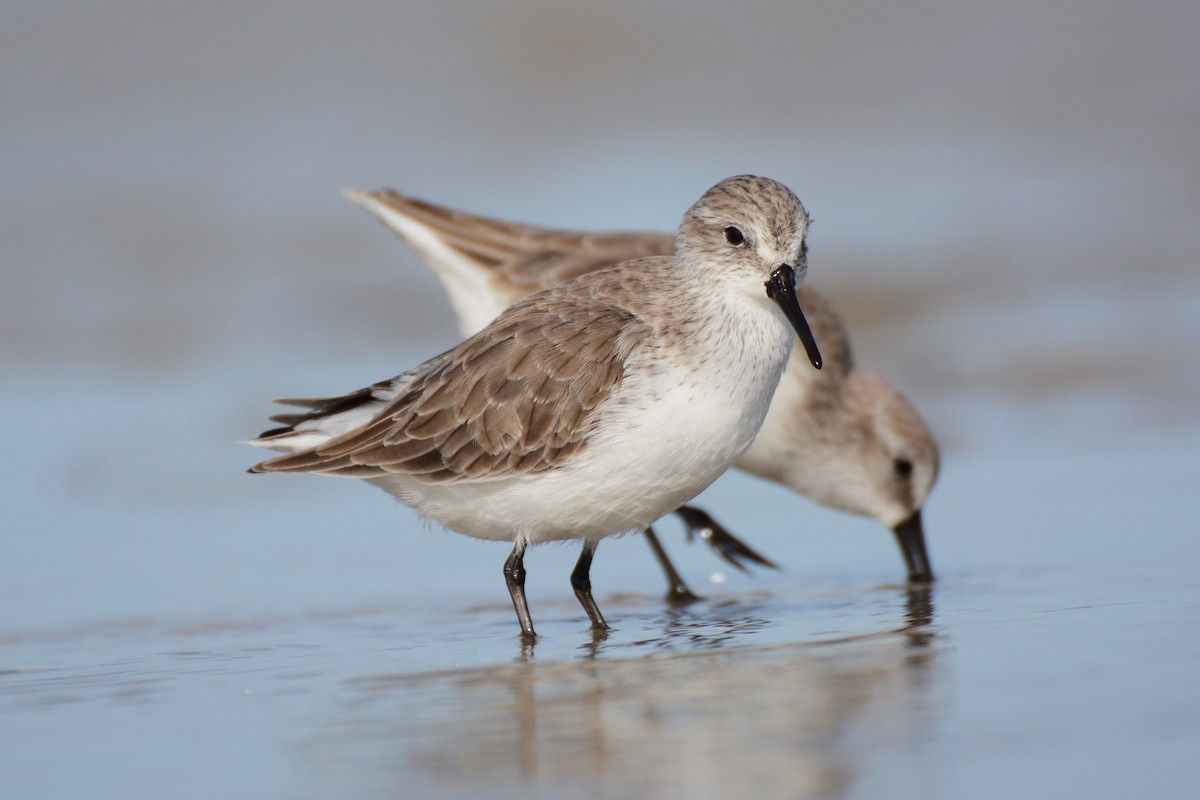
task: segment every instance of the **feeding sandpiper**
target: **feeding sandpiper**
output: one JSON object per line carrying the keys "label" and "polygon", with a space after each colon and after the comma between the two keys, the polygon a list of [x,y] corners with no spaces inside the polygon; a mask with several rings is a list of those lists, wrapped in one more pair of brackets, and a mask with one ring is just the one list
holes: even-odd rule
{"label": "feeding sandpiper", "polygon": [[[822,371],[813,371],[803,350],[794,350],[758,438],[736,465],[743,470],[784,485],[823,505],[875,519],[892,530],[907,567],[908,581],[917,584],[932,582],[934,575],[925,542],[922,511],[938,476],[939,450],[931,431],[913,405],[885,379],[855,367],[847,332],[829,301],[807,282],[796,290],[826,362]],[[676,237],[656,232],[580,232],[513,223],[445,207],[386,190],[372,191],[347,190],[347,197],[380,220],[418,252],[445,288],[465,336],[473,334],[522,297],[562,281],[633,258],[673,254]],[[704,511],[686,506],[678,511],[686,526],[738,567],[741,559],[771,564],[731,535]],[[651,531],[646,535],[667,575],[672,599],[694,598]]]}
{"label": "feeding sandpiper", "polygon": [[596,545],[605,537],[642,530],[707,487],[742,455],[755,439],[798,333],[814,366],[820,367],[820,355],[796,297],[795,282],[806,274],[807,213],[795,195],[778,181],[738,175],[713,186],[682,218],[674,255],[638,259],[569,280],[524,298],[458,346],[397,377],[340,397],[290,402],[312,410],[278,418],[284,427],[264,432],[252,445],[294,452],[251,467],[251,472],[310,472],[365,479],[447,528],[478,538],[514,543],[503,570],[524,638],[536,637],[524,593],[524,554],[529,544],[581,538],[584,547],[570,581],[595,630],[608,628],[592,596],[589,571]]}

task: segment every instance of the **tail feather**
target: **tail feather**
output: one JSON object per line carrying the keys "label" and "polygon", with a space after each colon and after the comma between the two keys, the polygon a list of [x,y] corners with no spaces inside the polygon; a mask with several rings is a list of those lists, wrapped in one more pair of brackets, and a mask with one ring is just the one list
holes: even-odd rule
{"label": "tail feather", "polygon": [[[329,398],[289,398],[276,401],[281,404],[311,409],[307,412],[277,414],[268,418],[279,425],[244,443],[251,446],[294,454],[301,453],[316,447],[373,419],[407,382],[407,374],[394,379],[380,382],[348,394]],[[270,471],[261,464],[251,468],[252,472]]]}

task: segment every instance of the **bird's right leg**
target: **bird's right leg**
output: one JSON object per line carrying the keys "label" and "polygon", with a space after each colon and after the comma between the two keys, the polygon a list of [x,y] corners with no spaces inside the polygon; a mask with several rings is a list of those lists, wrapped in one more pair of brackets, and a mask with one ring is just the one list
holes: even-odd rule
{"label": "bird's right leg", "polygon": [[515,544],[512,552],[504,564],[504,575],[522,631],[522,636],[529,641],[535,640],[536,636],[525,595],[524,588],[526,573],[523,563],[523,559],[527,545],[523,539],[519,539]]}

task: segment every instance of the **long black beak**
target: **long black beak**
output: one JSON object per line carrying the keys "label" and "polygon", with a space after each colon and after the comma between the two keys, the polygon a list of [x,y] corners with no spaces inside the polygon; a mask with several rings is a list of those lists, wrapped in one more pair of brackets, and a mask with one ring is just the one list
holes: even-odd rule
{"label": "long black beak", "polygon": [[795,290],[795,273],[790,265],[784,264],[774,270],[766,284],[767,295],[781,308],[795,329],[813,366],[817,369],[821,369],[823,362],[815,340],[798,302]]}
{"label": "long black beak", "polygon": [[921,513],[919,509],[892,530],[908,567],[908,579],[910,583],[932,583],[935,579],[926,547]]}

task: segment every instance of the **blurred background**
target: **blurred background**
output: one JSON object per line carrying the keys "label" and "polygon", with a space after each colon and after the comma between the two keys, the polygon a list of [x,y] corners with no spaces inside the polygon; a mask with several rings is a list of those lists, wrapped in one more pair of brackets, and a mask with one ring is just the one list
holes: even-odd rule
{"label": "blurred background", "polygon": [[[262,430],[272,397],[338,394],[397,373],[457,341],[452,314],[436,282],[397,238],[341,197],[343,187],[386,187],[486,215],[569,228],[670,230],[705,188],[734,173],[766,174],[793,187],[811,212],[810,277],[844,315],[861,364],[893,380],[920,408],[943,444],[943,479],[926,513],[944,638],[986,661],[1008,646],[967,647],[978,627],[954,628],[955,613],[996,625],[1048,607],[1099,607],[1089,630],[1157,630],[1151,643],[1103,642],[1069,630],[1045,638],[1089,666],[1100,653],[1129,652],[1058,717],[1085,721],[1040,740],[1057,759],[1116,752],[1123,730],[1145,746],[1124,767],[1061,785],[1099,795],[1148,785],[1163,797],[1197,773],[1149,742],[1200,742],[1200,708],[1173,693],[1200,661],[1196,635],[1200,308],[1200,7],[1188,2],[630,2],[207,2],[8,0],[0,11],[0,203],[4,533],[0,537],[0,675],[8,674],[6,739],[39,730],[0,758],[0,783],[25,792],[74,786],[53,765],[75,761],[96,794],[213,793],[213,777],[191,753],[229,735],[226,756],[245,796],[323,796],[397,786],[392,771],[330,767],[361,763],[362,749],[297,744],[289,731],[323,727],[299,711],[250,717],[242,729],[271,743],[246,747],[181,670],[178,653],[204,653],[274,674],[292,667],[282,655],[247,655],[262,639],[355,653],[385,672],[510,662],[514,652],[497,548],[427,529],[380,493],[339,481],[245,476],[258,454],[235,443]],[[854,597],[903,575],[893,546],[870,523],[824,510],[742,476],[728,476],[700,500],[788,571],[762,580],[727,573],[698,548],[669,543],[701,590],[784,595],[799,583],[818,593],[763,612],[776,644],[886,627],[897,619],[892,595],[787,628],[823,596]],[[1022,736],[1017,716],[996,729],[937,692],[923,708],[946,755],[978,768],[934,777],[892,750],[866,773],[842,750],[835,773],[808,773],[814,796],[848,796],[879,784],[953,798],[986,773],[999,797],[1020,787],[999,766]],[[606,543],[596,562],[596,586],[654,597],[660,581],[639,540]],[[531,563],[534,616],[575,617],[565,577],[575,553],[559,548]],[[334,657],[301,694],[312,700],[361,677]],[[159,757],[140,783],[117,754],[145,748]],[[564,650],[538,650],[543,661],[572,658],[583,628],[563,621]],[[1007,582],[1019,573],[1053,588],[1039,605]],[[151,674],[157,711],[132,711],[116,698],[139,697]],[[1129,701],[1098,726],[1085,710],[1117,694]],[[1117,689],[1148,680],[1162,695],[1130,699]],[[978,700],[996,686],[965,687],[962,659],[955,688]],[[389,666],[352,633],[374,630]],[[427,775],[429,797],[453,792],[436,772]],[[185,719],[197,742],[159,723]],[[839,721],[812,760],[846,731]],[[564,797],[561,775],[540,788]],[[966,729],[976,749],[952,750]],[[480,641],[476,603],[491,626]]]}

